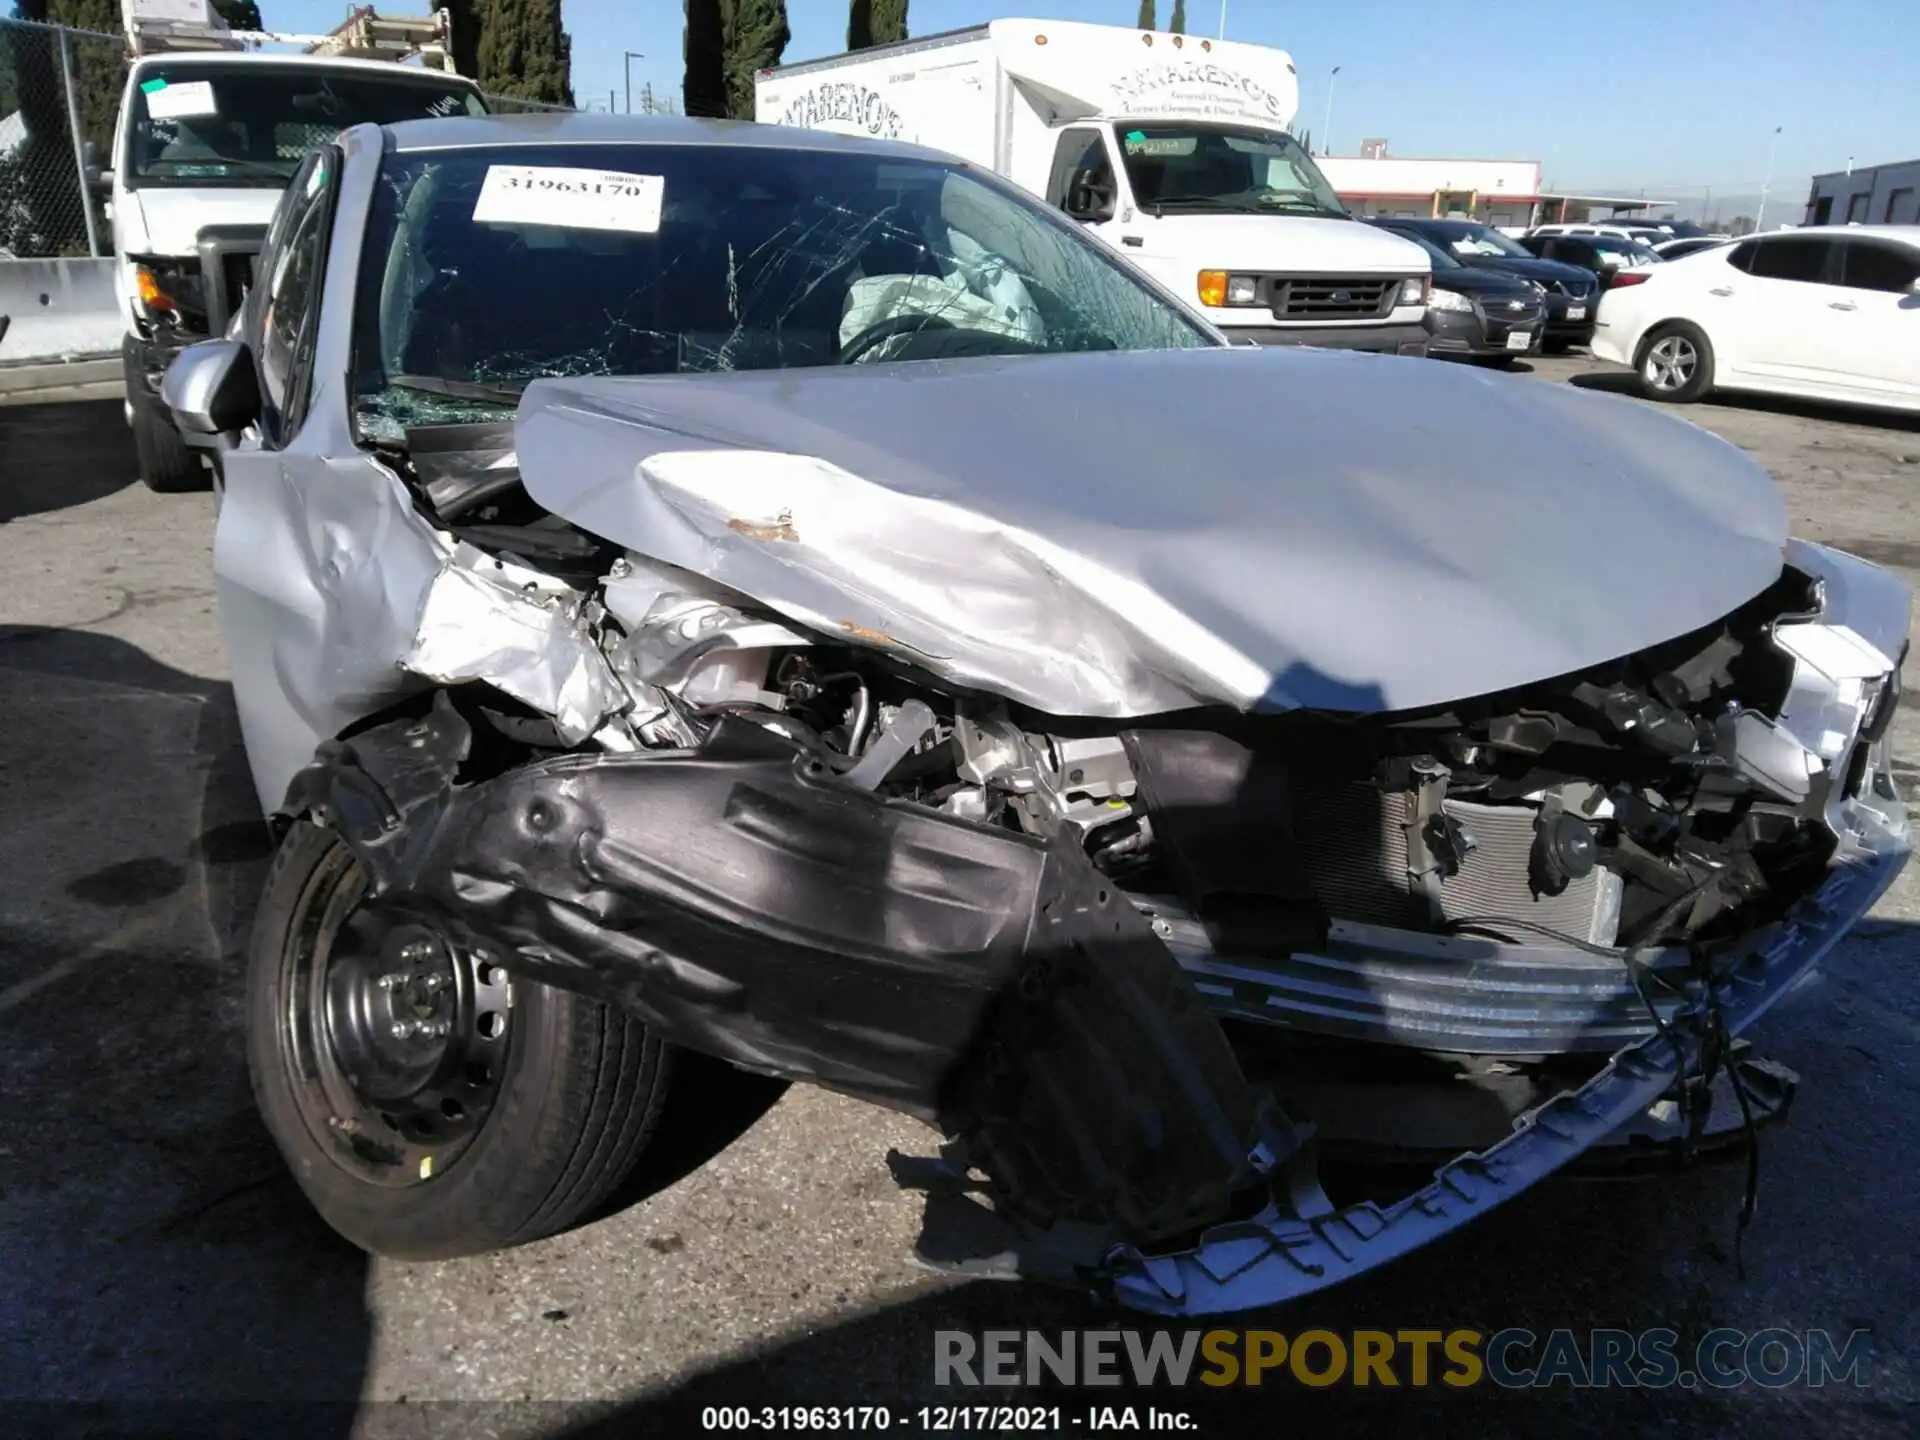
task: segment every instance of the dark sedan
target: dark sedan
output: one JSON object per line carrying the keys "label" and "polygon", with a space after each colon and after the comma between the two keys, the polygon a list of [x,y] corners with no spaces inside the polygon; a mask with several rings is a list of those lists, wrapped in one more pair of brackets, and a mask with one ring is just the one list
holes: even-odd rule
{"label": "dark sedan", "polygon": [[1458,356],[1499,363],[1540,350],[1547,295],[1541,286],[1521,277],[1492,269],[1466,265],[1424,235],[1401,232],[1429,253],[1432,263],[1432,291],[1425,323],[1430,336],[1428,353],[1437,356]]}
{"label": "dark sedan", "polygon": [[1590,341],[1600,286],[1592,270],[1537,257],[1510,238],[1480,221],[1379,217],[1369,223],[1446,250],[1451,257],[1465,265],[1492,272],[1521,277],[1544,289],[1546,306],[1542,348],[1546,353],[1561,353],[1573,345]]}

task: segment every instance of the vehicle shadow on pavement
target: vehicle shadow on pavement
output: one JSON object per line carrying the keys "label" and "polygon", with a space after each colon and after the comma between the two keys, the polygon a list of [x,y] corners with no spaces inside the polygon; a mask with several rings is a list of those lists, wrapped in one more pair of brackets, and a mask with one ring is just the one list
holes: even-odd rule
{"label": "vehicle shadow on pavement", "polygon": [[0,411],[0,522],[83,505],[137,482],[137,464],[131,432],[123,418],[121,400],[18,406]]}
{"label": "vehicle shadow on pavement", "polygon": [[[1863,426],[1893,431],[1920,432],[1920,414],[1825,402],[1752,392],[1714,391],[1696,404],[1708,406],[1773,413],[1791,417]],[[1626,369],[1574,374],[1566,382],[1579,388],[1631,396],[1638,395],[1636,374]],[[1684,415],[1687,405],[1671,406],[1674,413]]]}
{"label": "vehicle shadow on pavement", "polygon": [[[345,1435],[352,1423],[367,1357],[366,1260],[315,1218],[255,1114],[244,1055],[244,944],[268,852],[227,685],[175,670],[119,639],[70,630],[0,625],[0,964],[0,1339],[0,1398],[25,1415],[21,1402],[94,1401],[98,1425],[114,1433]],[[48,1410],[49,1434],[79,1422],[87,1411]],[[253,1407],[312,1400],[293,1417]]]}

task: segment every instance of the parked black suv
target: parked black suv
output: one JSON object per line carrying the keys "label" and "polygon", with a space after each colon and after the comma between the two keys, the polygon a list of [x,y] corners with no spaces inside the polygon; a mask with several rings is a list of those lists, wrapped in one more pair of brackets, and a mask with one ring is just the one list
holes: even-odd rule
{"label": "parked black suv", "polygon": [[1546,318],[1542,350],[1557,354],[1591,339],[1599,289],[1595,274],[1579,267],[1536,258],[1511,238],[1482,223],[1464,220],[1376,217],[1369,222],[1408,238],[1425,241],[1444,250],[1463,264],[1528,279],[1546,291]]}

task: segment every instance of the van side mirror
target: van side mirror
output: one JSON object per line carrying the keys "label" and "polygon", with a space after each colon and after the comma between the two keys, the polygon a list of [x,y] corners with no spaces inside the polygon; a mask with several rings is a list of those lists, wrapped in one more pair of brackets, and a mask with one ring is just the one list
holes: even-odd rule
{"label": "van side mirror", "polygon": [[113,183],[113,171],[103,168],[100,149],[96,141],[85,140],[82,151],[82,168],[87,188],[91,193],[103,198],[110,197]]}
{"label": "van side mirror", "polygon": [[189,447],[221,449],[261,415],[261,402],[256,371],[247,344],[235,339],[211,339],[186,347],[173,360],[162,379],[161,396]]}
{"label": "van side mirror", "polygon": [[1085,223],[1103,223],[1114,218],[1114,191],[1111,185],[1101,183],[1090,176],[1082,176],[1074,181],[1068,192],[1065,210],[1070,217]]}

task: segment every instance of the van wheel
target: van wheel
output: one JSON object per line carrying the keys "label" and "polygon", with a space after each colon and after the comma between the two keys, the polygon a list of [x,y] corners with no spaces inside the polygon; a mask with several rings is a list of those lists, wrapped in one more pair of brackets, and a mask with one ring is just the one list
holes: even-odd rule
{"label": "van wheel", "polygon": [[145,379],[136,363],[130,345],[123,347],[124,377],[140,480],[151,490],[161,493],[185,493],[208,488],[209,478],[198,457],[186,447],[165,408],[145,390]]}
{"label": "van wheel", "polygon": [[1713,373],[1713,351],[1707,337],[1698,327],[1687,322],[1674,321],[1658,326],[1642,340],[1637,361],[1639,385],[1642,394],[1650,398],[1679,403],[1697,401],[1711,388]]}
{"label": "van wheel", "polygon": [[515,976],[471,954],[429,921],[364,902],[365,875],[351,851],[326,829],[302,820],[289,829],[270,868],[254,929],[249,960],[249,1061],[257,1105],[296,1180],[322,1217],[343,1236],[369,1252],[409,1260],[432,1260],[496,1250],[549,1236],[593,1216],[631,1170],[656,1128],[672,1068],[672,1049],[619,1009]]}

